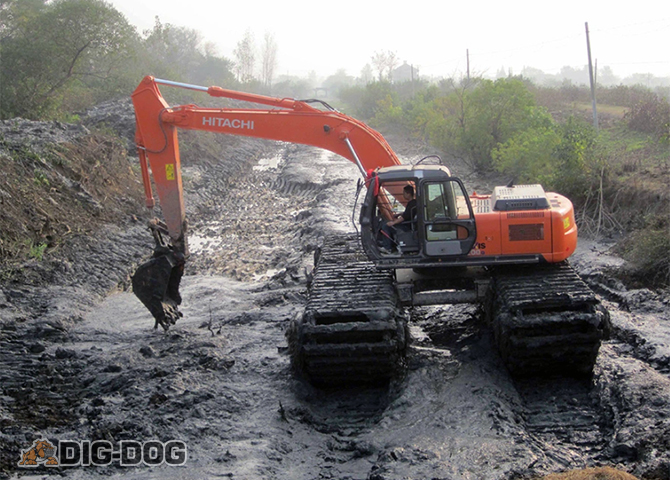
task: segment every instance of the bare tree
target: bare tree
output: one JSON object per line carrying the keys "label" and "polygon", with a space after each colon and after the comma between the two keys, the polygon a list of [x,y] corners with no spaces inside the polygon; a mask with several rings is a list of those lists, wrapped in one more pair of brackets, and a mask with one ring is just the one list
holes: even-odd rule
{"label": "bare tree", "polygon": [[387,51],[386,56],[386,66],[388,78],[390,82],[393,80],[393,71],[396,69],[400,62],[396,52]]}
{"label": "bare tree", "polygon": [[386,56],[387,56],[386,52],[375,52],[371,59],[372,64],[378,75],[378,80],[381,82],[383,79],[383,75],[386,68],[387,60]]}
{"label": "bare tree", "polygon": [[255,52],[254,38],[252,33],[248,28],[243,38],[238,42],[237,46],[234,50],[234,54],[236,59],[235,66],[235,71],[240,82],[247,83],[254,79],[254,70],[256,57]]}
{"label": "bare tree", "polygon": [[271,87],[277,63],[277,45],[274,39],[274,35],[269,32],[265,32],[264,41],[261,54],[262,58],[262,66],[261,79],[264,85],[269,88]]}
{"label": "bare tree", "polygon": [[379,81],[383,81],[385,77],[388,81],[392,81],[392,74],[399,63],[399,59],[396,53],[389,50],[376,53],[371,57],[372,65],[377,72]]}

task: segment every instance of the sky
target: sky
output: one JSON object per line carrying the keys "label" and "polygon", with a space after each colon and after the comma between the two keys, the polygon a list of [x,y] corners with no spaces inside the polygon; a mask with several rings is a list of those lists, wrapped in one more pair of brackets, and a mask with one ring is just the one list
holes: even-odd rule
{"label": "sky", "polygon": [[233,60],[233,51],[248,29],[252,31],[259,49],[266,31],[272,34],[277,45],[278,75],[308,76],[312,70],[320,76],[327,76],[342,68],[350,75],[357,77],[376,52],[394,51],[401,61],[416,66],[422,76],[460,77],[467,71],[467,51],[470,57],[470,73],[493,77],[501,69],[518,75],[524,67],[533,67],[550,74],[558,73],[563,66],[581,68],[588,63],[585,24],[589,25],[592,57],[599,67],[610,66],[616,76],[623,78],[634,73],[650,73],[659,77],[670,77],[670,0],[607,1],[599,0],[563,0],[552,2],[510,0],[444,1],[409,0],[393,2],[389,1],[246,0],[110,0],[111,4],[142,32],[152,28],[157,15],[162,23],[197,29],[206,41],[215,43],[218,54]]}

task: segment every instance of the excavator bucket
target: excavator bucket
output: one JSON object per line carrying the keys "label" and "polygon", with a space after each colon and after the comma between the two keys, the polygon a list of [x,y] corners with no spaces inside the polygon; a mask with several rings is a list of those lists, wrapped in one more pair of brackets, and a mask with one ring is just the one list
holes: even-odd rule
{"label": "excavator bucket", "polygon": [[151,224],[151,229],[157,244],[151,259],[139,266],[132,277],[133,292],[137,297],[148,309],[156,320],[154,329],[161,325],[166,332],[183,314],[177,309],[181,302],[181,297],[179,293],[179,286],[184,270],[184,256],[180,253],[174,251],[171,246],[165,243],[155,224]]}

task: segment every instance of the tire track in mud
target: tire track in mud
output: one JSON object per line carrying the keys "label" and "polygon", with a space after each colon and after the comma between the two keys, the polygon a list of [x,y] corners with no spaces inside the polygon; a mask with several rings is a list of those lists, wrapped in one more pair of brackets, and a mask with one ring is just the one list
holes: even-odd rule
{"label": "tire track in mud", "polygon": [[15,328],[7,327],[2,329],[2,337],[0,353],[0,363],[3,367],[0,378],[4,394],[12,398],[11,411],[18,420],[29,422],[40,428],[56,425],[62,425],[75,418],[71,409],[73,397],[72,393],[80,388],[78,379],[83,367],[70,361],[74,353],[64,348],[57,348],[54,354],[43,353],[45,348],[42,343],[29,341]]}
{"label": "tire track in mud", "polygon": [[[283,419],[289,426],[293,439],[299,447],[289,456],[284,459],[287,469],[276,470],[276,478],[287,479],[333,479],[346,478],[352,480],[368,480],[378,455],[382,454],[383,447],[376,438],[390,403],[396,399],[399,392],[398,385],[393,384],[388,386],[332,389],[316,389],[296,379],[294,386],[293,406],[282,412]],[[296,471],[291,465],[310,464],[304,475],[298,477],[288,473]],[[298,450],[302,447],[309,458],[303,457]]]}
{"label": "tire track in mud", "polygon": [[646,363],[660,373],[670,377],[670,296],[666,293],[656,293],[646,289],[628,290],[621,281],[607,273],[615,266],[621,266],[623,261],[609,255],[606,250],[598,252],[595,246],[590,247],[597,255],[596,261],[591,260],[591,264],[581,265],[580,273],[589,286],[602,297],[601,300],[610,313],[612,328],[612,340],[619,343],[618,352],[627,355]]}
{"label": "tire track in mud", "polygon": [[321,433],[332,434],[344,442],[349,441],[365,432],[372,426],[378,423],[393,397],[393,390],[388,387],[364,387],[362,388],[345,388],[334,390],[318,390],[309,388],[310,392],[301,398],[302,404],[289,410],[287,416],[300,422]]}
{"label": "tire track in mud", "polygon": [[621,355],[627,355],[643,362],[664,376],[670,378],[670,315],[668,311],[669,306],[661,300],[659,296],[646,290],[628,292],[617,302],[605,302],[609,310],[612,323],[612,329],[613,343],[618,343],[617,349]]}
{"label": "tire track in mud", "polygon": [[320,184],[308,182],[306,183],[300,182],[298,183],[291,180],[280,177],[273,180],[270,185],[270,189],[274,190],[286,196],[294,197],[296,196],[305,199],[313,200],[321,192],[326,188],[338,185],[342,181],[336,181],[329,184]]}
{"label": "tire track in mud", "polygon": [[[609,455],[609,441],[612,435],[612,425],[611,411],[601,404],[600,391],[591,377],[547,376],[509,378],[517,397],[511,396],[505,399],[512,410],[512,417],[520,428],[515,435],[518,441],[535,451],[536,459],[528,466],[529,471],[548,472],[564,469],[587,467],[595,462],[607,462]],[[508,375],[493,344],[492,334],[483,317],[484,313],[474,306],[453,306],[448,308],[416,309],[415,327],[419,326],[422,334],[428,336],[420,344],[450,352],[456,361],[469,362],[483,360],[483,349],[489,348],[493,351],[502,373]],[[509,414],[501,417],[498,428],[509,431]],[[500,403],[492,403],[493,410],[489,414],[495,417],[500,414],[495,407]]]}
{"label": "tire track in mud", "polygon": [[514,384],[521,399],[522,410],[520,414],[530,441],[546,456],[531,467],[536,468],[565,468],[585,467],[593,460],[606,459],[604,453],[607,447],[607,440],[611,434],[607,427],[611,420],[603,417],[605,413],[601,408],[595,387],[590,378],[555,377],[546,378],[535,377],[515,379]]}
{"label": "tire track in mud", "polygon": [[274,157],[272,166],[257,168],[250,166],[233,179],[208,166],[200,167],[192,172],[193,180],[188,193],[197,205],[195,219],[190,234],[193,252],[187,267],[187,273],[224,274],[243,281],[251,281],[283,271],[295,280],[305,281],[305,260],[320,242],[324,234],[324,229],[317,225],[323,218],[313,218],[319,206],[334,201],[324,192],[351,179],[326,172],[328,158],[313,148],[288,146],[282,146],[282,152]]}

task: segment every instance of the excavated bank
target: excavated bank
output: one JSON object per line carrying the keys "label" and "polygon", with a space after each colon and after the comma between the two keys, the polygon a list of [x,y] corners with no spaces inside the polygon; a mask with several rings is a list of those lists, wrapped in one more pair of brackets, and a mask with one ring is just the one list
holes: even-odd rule
{"label": "excavated bank", "polygon": [[391,271],[380,271],[363,255],[358,238],[353,235],[334,236],[324,244],[315,260],[315,270],[305,314],[294,322],[289,330],[289,340],[294,366],[305,375],[311,383],[320,386],[335,386],[345,384],[380,383],[387,382],[399,369],[407,344],[406,319],[400,309]]}
{"label": "excavated bank", "polygon": [[607,336],[609,319],[605,310],[601,308],[594,293],[566,262],[556,265],[528,266],[496,269],[491,284],[488,306],[488,315],[501,356],[510,372],[517,375],[557,373],[570,374],[588,374],[592,372],[602,339]]}

